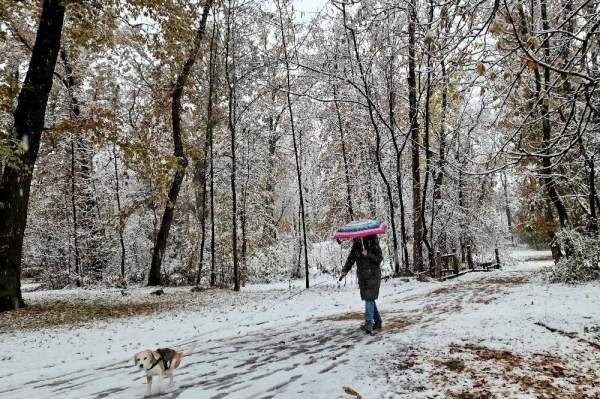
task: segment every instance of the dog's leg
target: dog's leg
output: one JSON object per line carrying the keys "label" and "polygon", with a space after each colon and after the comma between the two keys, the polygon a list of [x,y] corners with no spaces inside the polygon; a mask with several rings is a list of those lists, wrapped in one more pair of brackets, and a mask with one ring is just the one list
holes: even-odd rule
{"label": "dog's leg", "polygon": [[147,389],[146,396],[152,395],[151,394],[152,378],[153,377],[148,375],[146,376],[147,384]]}
{"label": "dog's leg", "polygon": [[169,372],[169,386],[172,386],[173,384],[173,372],[171,369]]}

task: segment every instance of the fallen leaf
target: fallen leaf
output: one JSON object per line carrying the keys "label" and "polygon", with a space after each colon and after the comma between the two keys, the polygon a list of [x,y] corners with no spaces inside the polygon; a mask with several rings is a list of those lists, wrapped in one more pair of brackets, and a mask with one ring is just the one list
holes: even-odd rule
{"label": "fallen leaf", "polygon": [[343,386],[343,389],[346,394],[353,396],[357,399],[362,399],[362,397],[357,391],[352,388],[348,386]]}

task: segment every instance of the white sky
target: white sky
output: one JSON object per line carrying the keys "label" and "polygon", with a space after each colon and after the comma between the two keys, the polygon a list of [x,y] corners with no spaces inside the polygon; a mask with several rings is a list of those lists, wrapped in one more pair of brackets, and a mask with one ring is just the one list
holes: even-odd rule
{"label": "white sky", "polygon": [[299,11],[310,12],[316,12],[320,11],[323,6],[327,3],[327,0],[294,0],[295,9]]}

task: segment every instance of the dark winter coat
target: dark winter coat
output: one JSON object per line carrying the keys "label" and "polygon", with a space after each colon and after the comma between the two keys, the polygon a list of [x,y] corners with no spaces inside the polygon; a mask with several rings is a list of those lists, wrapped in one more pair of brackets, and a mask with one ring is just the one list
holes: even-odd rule
{"label": "dark winter coat", "polygon": [[361,298],[363,300],[377,300],[381,281],[381,269],[380,265],[383,258],[381,249],[376,239],[373,239],[371,245],[366,245],[367,255],[363,257],[362,252],[363,247],[360,242],[355,242],[353,246],[342,271],[347,274],[351,269],[355,261],[357,265],[357,274]]}

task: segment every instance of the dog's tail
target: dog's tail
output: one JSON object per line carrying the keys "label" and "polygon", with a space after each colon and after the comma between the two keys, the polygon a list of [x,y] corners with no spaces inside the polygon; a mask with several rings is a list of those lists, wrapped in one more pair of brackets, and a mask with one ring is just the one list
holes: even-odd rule
{"label": "dog's tail", "polygon": [[185,357],[191,355],[195,349],[197,345],[197,342],[193,342],[191,346],[188,350],[184,351],[182,351],[182,357]]}

